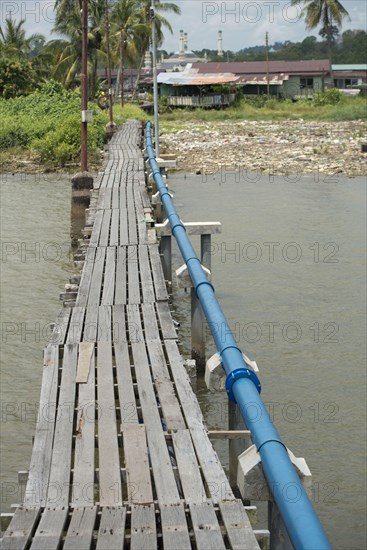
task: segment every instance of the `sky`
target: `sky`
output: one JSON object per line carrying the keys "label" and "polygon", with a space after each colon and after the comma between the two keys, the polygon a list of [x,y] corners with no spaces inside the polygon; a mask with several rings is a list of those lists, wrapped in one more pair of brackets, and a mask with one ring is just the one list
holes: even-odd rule
{"label": "sky", "polygon": [[[176,4],[181,7],[181,16],[169,14],[167,16],[173,28],[173,35],[165,30],[165,40],[162,48],[169,52],[178,51],[179,45],[179,33],[181,29],[188,33],[188,48],[194,50],[200,50],[204,48],[217,49],[217,36],[218,30],[222,30],[223,36],[223,49],[237,51],[243,48],[263,44],[265,40],[265,33],[269,32],[269,43],[280,42],[287,40],[294,42],[302,41],[308,34],[318,35],[318,28],[310,32],[306,30],[304,21],[301,16],[300,8],[292,7],[290,0],[252,0],[230,1],[176,0]],[[17,21],[21,18],[26,19],[25,27],[29,33],[41,33],[50,39],[54,18],[54,0],[0,0],[0,9],[1,27],[10,13]],[[344,20],[343,28],[362,29],[367,30],[367,0],[343,0],[343,5],[350,13],[351,21]]]}

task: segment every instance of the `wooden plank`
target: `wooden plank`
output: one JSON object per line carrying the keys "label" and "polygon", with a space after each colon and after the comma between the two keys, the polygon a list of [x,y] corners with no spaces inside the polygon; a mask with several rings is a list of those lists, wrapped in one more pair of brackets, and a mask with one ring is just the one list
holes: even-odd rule
{"label": "wooden plank", "polygon": [[51,338],[49,343],[55,345],[60,345],[64,344],[68,326],[71,313],[71,308],[65,307],[60,310],[57,316],[54,329],[53,329]]}
{"label": "wooden plank", "polygon": [[170,458],[163,432],[161,421],[157,407],[157,403],[154,392],[144,343],[136,343],[132,342],[132,347],[136,376],[139,390],[139,394],[143,417],[146,428],[150,456],[157,495],[159,502],[169,504],[179,502],[179,496]]}
{"label": "wooden plank", "polygon": [[165,282],[160,258],[157,245],[148,245],[149,253],[151,262],[153,278],[156,296],[157,301],[168,300],[168,295]]}
{"label": "wooden plank", "polygon": [[113,341],[115,344],[123,342],[127,342],[126,326],[125,317],[125,305],[115,305],[110,309],[112,309],[113,327],[112,325],[113,333]]}
{"label": "wooden plank", "polygon": [[7,530],[6,530],[1,541],[1,550],[24,550],[28,545],[35,530],[38,518],[40,514],[40,508],[34,508],[19,507],[16,510]]}
{"label": "wooden plank", "polygon": [[137,504],[148,504],[153,503],[153,494],[151,482],[145,426],[141,424],[132,424],[124,423],[123,430],[123,442],[125,455],[128,495],[128,501]]}
{"label": "wooden plank", "polygon": [[160,341],[160,338],[154,304],[148,303],[143,303],[141,306],[143,318],[145,339],[147,341]]}
{"label": "wooden plank", "polygon": [[95,355],[94,344],[91,343],[92,351],[90,359],[90,370],[87,382],[79,385],[78,407],[77,411],[74,459],[74,470],[72,492],[72,507],[90,506],[94,504],[94,475],[95,465],[94,461],[95,455]]}
{"label": "wooden plank", "polygon": [[112,211],[111,226],[110,240],[109,242],[110,246],[118,246],[119,244],[119,210],[117,209],[113,209]]}
{"label": "wooden plank", "polygon": [[131,510],[131,533],[130,550],[157,550],[157,540],[155,516],[154,504],[148,506],[140,505],[132,505]]}
{"label": "wooden plank", "polygon": [[124,547],[124,539],[126,516],[126,509],[122,507],[104,507],[102,510],[100,526],[99,528],[97,541],[96,550],[122,550]]}
{"label": "wooden plank", "polygon": [[118,387],[122,428],[124,428],[125,424],[137,423],[139,422],[131,373],[128,348],[126,341],[125,343],[121,343],[115,344],[115,352],[116,368]]}
{"label": "wooden plank", "polygon": [[[119,209],[119,189],[118,187],[114,187],[112,190],[112,209]],[[116,247],[118,244],[117,242]]]}
{"label": "wooden plank", "polygon": [[96,216],[94,222],[91,236],[90,241],[90,247],[97,247],[99,243],[101,229],[102,227],[103,215],[104,211],[103,210],[99,210],[96,212]]}
{"label": "wooden plank", "polygon": [[161,330],[163,339],[177,339],[177,333],[174,325],[169,307],[168,301],[160,301],[155,304],[157,311],[158,316]]}
{"label": "wooden plank", "polygon": [[127,188],[127,199],[128,221],[129,243],[132,244],[138,244],[137,229],[137,223],[135,209],[133,193],[131,186]]}
{"label": "wooden plank", "polygon": [[101,288],[104,269],[105,258],[106,252],[106,248],[102,247],[97,249],[96,255],[90,287],[88,299],[88,305],[99,305],[100,301]]}
{"label": "wooden plank", "polygon": [[87,299],[91,282],[94,265],[96,253],[96,248],[90,245],[87,250],[84,264],[77,296],[76,302],[76,306],[81,306],[85,307],[87,303]]}
{"label": "wooden plank", "polygon": [[89,374],[91,367],[92,359],[94,348],[94,343],[82,342],[79,345],[79,351],[77,367],[76,379],[76,383],[87,383],[88,381]]}
{"label": "wooden plank", "polygon": [[127,278],[127,261],[126,257],[127,251],[127,247],[123,246],[117,248],[117,255],[116,276],[115,293],[114,304],[127,304],[127,286],[126,282]]}
{"label": "wooden plank", "polygon": [[100,236],[99,245],[101,247],[107,247],[109,242],[110,225],[111,215],[111,211],[110,209],[108,210],[104,210],[104,214],[103,219]]}
{"label": "wooden plank", "polygon": [[75,344],[66,344],[64,350],[62,373],[59,396],[57,407],[57,415],[50,473],[49,484],[47,494],[47,505],[51,507],[66,507],[69,503],[71,460],[73,425],[72,421],[75,407],[75,396],[76,386],[75,381],[77,361],[77,354],[78,346]]}
{"label": "wooden plank", "polygon": [[189,550],[192,548],[183,505],[184,504],[180,503],[175,505],[161,505],[160,510],[162,529],[164,550]]}
{"label": "wooden plank", "polygon": [[252,528],[250,521],[240,500],[233,500],[231,501],[219,501],[219,506],[230,544],[232,550],[242,550],[244,547],[247,550],[259,550],[259,546]]}
{"label": "wooden plank", "polygon": [[46,508],[43,513],[42,517],[32,542],[31,550],[58,550],[61,540],[68,514],[68,508],[62,508],[56,509],[50,508]]}
{"label": "wooden plank", "polygon": [[159,398],[167,431],[174,430],[185,429],[186,427],[185,421],[181,412],[180,406],[177,398],[174,389],[167,366],[160,341],[154,340],[149,340],[147,343],[149,357],[154,381]]}
{"label": "wooden plank", "polygon": [[75,344],[81,341],[82,334],[84,321],[85,309],[84,307],[75,306],[73,309],[66,339],[66,344]]}
{"label": "wooden plank", "polygon": [[172,438],[178,470],[185,500],[189,503],[200,503],[206,501],[206,495],[205,490],[197,460],[193,444],[191,439],[189,430],[180,430],[172,434]]}
{"label": "wooden plank", "polygon": [[143,302],[155,302],[155,296],[152,278],[149,260],[147,246],[138,246],[139,262],[139,266],[143,298]]}
{"label": "wooden plank", "polygon": [[129,342],[143,342],[145,341],[141,323],[139,305],[137,304],[129,304],[126,309],[128,316],[128,324],[127,326]]}
{"label": "wooden plank", "polygon": [[141,302],[140,295],[139,274],[138,265],[138,261],[137,246],[128,246],[127,271],[128,269],[128,304],[137,304]]}
{"label": "wooden plank", "polygon": [[129,245],[128,227],[128,220],[127,205],[126,192],[124,188],[120,190],[120,240],[119,245]]}
{"label": "wooden plank", "polygon": [[27,484],[24,499],[24,505],[45,506],[45,488],[47,488],[50,473],[51,463],[51,456],[54,433],[56,414],[55,406],[57,395],[58,379],[59,357],[59,347],[49,345],[45,354],[39,408],[40,413],[37,420],[35,436]]}
{"label": "wooden plank", "polygon": [[104,273],[103,290],[101,303],[104,305],[111,305],[114,303],[115,283],[115,268],[116,262],[115,257],[116,249],[113,247],[107,247],[106,260],[106,264]]}
{"label": "wooden plank", "polygon": [[98,342],[104,341],[105,342],[112,342],[112,320],[111,318],[112,314],[111,310],[111,306],[100,306],[98,313],[98,334],[97,336]]}
{"label": "wooden plank", "polygon": [[98,319],[98,311],[99,309],[97,304],[92,304],[94,305],[90,305],[86,308],[85,317],[85,321],[83,335],[83,342],[89,342],[94,343],[97,341]]}
{"label": "wooden plank", "polygon": [[91,546],[94,526],[97,513],[97,507],[88,507],[86,508],[78,508],[74,509],[68,531],[64,543],[63,550],[88,550]]}
{"label": "wooden plank", "polygon": [[[225,550],[225,547],[221,533],[220,527],[212,504],[213,503],[207,502],[197,504],[191,503],[189,506],[196,544],[197,550]],[[244,545],[242,548],[246,548]]]}
{"label": "wooden plank", "polygon": [[217,454],[211,444],[206,430],[204,426],[202,414],[197,399],[193,392],[191,384],[187,373],[183,366],[183,362],[175,341],[173,340],[166,340],[164,341],[170,364],[170,369],[174,379],[177,392],[182,408],[200,464],[202,471],[214,502],[221,500],[233,500],[234,496]]}
{"label": "wooden plank", "polygon": [[111,342],[98,342],[97,377],[98,385],[97,389],[98,401],[98,405],[100,413],[98,426],[99,472],[100,505],[104,506],[114,506],[122,504],[121,481],[119,454],[117,435],[117,428],[115,406],[114,386],[112,366],[112,346]]}

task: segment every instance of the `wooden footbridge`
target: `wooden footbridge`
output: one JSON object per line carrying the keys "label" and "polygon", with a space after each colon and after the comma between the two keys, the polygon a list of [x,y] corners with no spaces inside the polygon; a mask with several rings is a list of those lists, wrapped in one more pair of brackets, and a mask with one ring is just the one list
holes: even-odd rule
{"label": "wooden footbridge", "polygon": [[245,507],[242,500],[235,498],[223,468],[213,447],[179,350],[158,248],[151,204],[146,187],[145,165],[142,150],[142,128],[139,122],[130,121],[110,141],[108,161],[93,190],[79,261],[83,263],[82,271],[67,295],[74,303],[68,302],[57,317],[52,340],[45,349],[39,415],[23,503],[17,507],[1,542],[2,549],[71,550],[95,548],[99,550],[129,549],[138,550],[161,548],[176,550],[254,549],[259,548],[256,535],[267,541],[267,531],[254,532]]}

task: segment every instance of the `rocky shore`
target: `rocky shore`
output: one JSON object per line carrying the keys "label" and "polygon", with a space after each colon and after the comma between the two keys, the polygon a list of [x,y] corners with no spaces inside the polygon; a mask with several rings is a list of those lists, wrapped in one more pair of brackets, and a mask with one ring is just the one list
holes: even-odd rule
{"label": "rocky shore", "polygon": [[218,172],[224,169],[237,169],[261,172],[267,174],[281,175],[319,172],[325,174],[341,173],[347,176],[356,176],[367,175],[367,153],[361,153],[361,145],[367,142],[367,125],[366,121],[331,122],[295,120],[274,122],[267,121],[215,122],[185,122],[182,129],[170,128],[168,133],[161,129],[161,151],[176,155],[179,169],[187,172],[209,174]]}

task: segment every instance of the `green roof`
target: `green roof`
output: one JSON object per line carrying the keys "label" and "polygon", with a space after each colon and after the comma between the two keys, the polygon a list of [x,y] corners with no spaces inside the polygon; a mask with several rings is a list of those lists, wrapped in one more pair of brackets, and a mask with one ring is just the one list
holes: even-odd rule
{"label": "green roof", "polygon": [[367,64],[333,64],[332,66],[332,70],[335,71],[363,71],[367,70]]}

